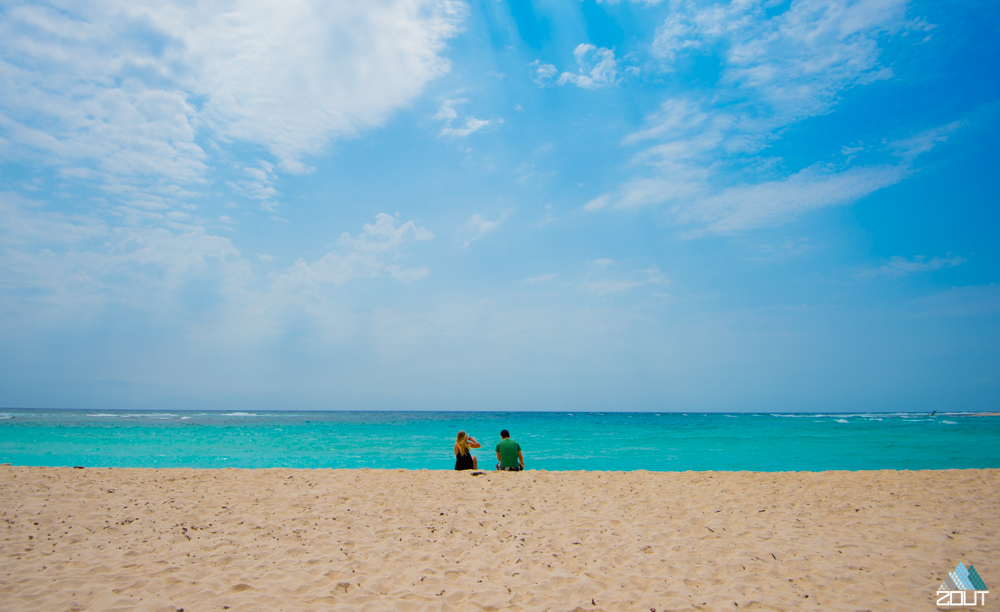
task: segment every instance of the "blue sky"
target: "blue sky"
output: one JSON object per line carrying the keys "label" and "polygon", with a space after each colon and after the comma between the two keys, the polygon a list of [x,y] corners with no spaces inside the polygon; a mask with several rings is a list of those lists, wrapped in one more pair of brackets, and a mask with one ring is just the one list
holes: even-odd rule
{"label": "blue sky", "polygon": [[0,3],[0,406],[83,408],[769,411],[994,410],[1000,408],[1000,264],[996,142],[1000,133],[1000,10],[994,2],[941,3],[894,0],[755,2],[431,1],[333,2],[225,0],[183,3],[103,1]]}

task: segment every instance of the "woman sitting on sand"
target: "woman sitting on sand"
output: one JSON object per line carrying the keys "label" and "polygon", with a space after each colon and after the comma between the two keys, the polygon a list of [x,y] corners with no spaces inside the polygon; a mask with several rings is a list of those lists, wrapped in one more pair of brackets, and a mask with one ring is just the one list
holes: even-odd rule
{"label": "woman sitting on sand", "polygon": [[456,459],[455,470],[461,470],[478,469],[478,462],[476,457],[471,455],[470,448],[481,449],[481,445],[471,436],[467,436],[466,431],[460,431],[457,436],[454,448]]}

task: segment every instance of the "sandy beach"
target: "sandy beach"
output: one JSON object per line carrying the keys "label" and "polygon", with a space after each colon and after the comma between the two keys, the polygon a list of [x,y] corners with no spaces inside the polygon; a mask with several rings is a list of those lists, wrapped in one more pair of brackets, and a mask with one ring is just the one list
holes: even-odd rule
{"label": "sandy beach", "polygon": [[933,610],[937,585],[959,561],[973,564],[992,591],[984,609],[1000,610],[1000,470],[974,470],[787,473],[718,472],[529,472],[519,473],[383,470],[299,470],[85,469],[0,466],[0,609],[5,611],[142,610],[169,612],[304,610],[657,610]]}

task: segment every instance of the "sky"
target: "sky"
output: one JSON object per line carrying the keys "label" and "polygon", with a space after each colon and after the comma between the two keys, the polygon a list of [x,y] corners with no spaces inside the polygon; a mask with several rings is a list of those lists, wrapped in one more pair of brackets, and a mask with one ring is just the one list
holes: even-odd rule
{"label": "sky", "polygon": [[805,412],[1000,410],[1000,155],[1000,4],[890,0],[585,1],[321,0],[90,1],[0,2],[0,406],[91,409],[708,411]]}

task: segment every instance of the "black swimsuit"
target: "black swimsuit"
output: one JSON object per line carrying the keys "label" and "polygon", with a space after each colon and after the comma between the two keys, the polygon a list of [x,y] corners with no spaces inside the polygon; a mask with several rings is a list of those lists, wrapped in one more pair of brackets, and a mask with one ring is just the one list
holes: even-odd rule
{"label": "black swimsuit", "polygon": [[455,470],[468,470],[473,469],[473,461],[470,453],[463,454],[456,454],[456,459]]}

